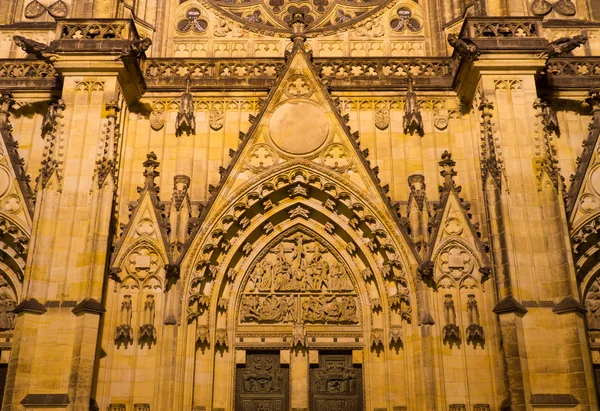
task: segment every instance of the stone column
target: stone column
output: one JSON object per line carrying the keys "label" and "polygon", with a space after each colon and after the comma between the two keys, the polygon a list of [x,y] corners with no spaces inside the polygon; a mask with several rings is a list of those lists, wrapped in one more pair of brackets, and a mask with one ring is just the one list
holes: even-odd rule
{"label": "stone column", "polygon": [[[537,146],[535,125],[537,120],[533,106],[537,96],[535,74],[544,64],[534,54],[524,51],[491,56],[485,55],[485,47],[481,58],[471,66],[470,79],[479,78],[475,111],[481,118],[481,133],[482,146],[481,159],[484,194],[493,259],[493,275],[496,285],[498,303],[494,310],[498,315],[503,344],[508,395],[504,405],[510,405],[512,410],[526,410],[538,395],[561,394],[563,399],[574,397],[586,409],[590,406],[595,407],[596,399],[586,388],[593,383],[591,372],[584,376],[586,346],[580,339],[573,341],[572,335],[578,334],[577,321],[569,318],[578,316],[578,297],[569,285],[573,282],[574,274],[564,263],[571,258],[562,227],[568,227],[564,210],[548,207],[548,200],[558,204],[560,199],[553,194],[538,190],[539,182],[534,160]],[[573,302],[568,310],[562,310],[565,301]],[[571,364],[576,360],[579,366],[574,369]],[[530,372],[536,375],[536,379],[530,378]]]}
{"label": "stone column", "polygon": [[290,385],[291,389],[290,394],[290,406],[293,411],[306,411],[309,407],[308,388],[309,380],[309,375],[308,352],[305,350],[295,350],[290,353]]}
{"label": "stone column", "polygon": [[[129,93],[131,84],[139,84],[141,80],[127,77],[136,71],[124,66],[138,64],[134,57],[120,60],[121,51],[129,40],[124,39],[98,40],[98,46],[106,46],[107,50],[92,44],[82,44],[76,39],[63,39],[53,42],[53,47],[59,55],[68,50],[55,65],[63,86],[60,100],[52,106],[53,126],[41,136],[45,141],[42,167],[36,182],[37,199],[30,245],[30,255],[25,272],[24,302],[15,310],[19,315],[14,339],[21,342],[11,356],[11,364],[3,410],[22,410],[21,402],[25,399],[38,407],[58,404],[38,404],[40,394],[54,394],[68,410],[89,411],[96,358],[100,317],[105,311],[101,302],[106,271],[115,186],[113,171],[119,166],[117,157],[119,105],[123,106],[125,100],[134,101],[137,97]],[[125,32],[132,29],[126,25]]]}

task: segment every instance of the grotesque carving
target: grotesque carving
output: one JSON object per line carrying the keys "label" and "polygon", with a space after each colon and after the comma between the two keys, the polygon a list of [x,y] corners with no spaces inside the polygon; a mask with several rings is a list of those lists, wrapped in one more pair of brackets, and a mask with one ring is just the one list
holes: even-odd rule
{"label": "grotesque carving", "polygon": [[570,53],[577,48],[586,43],[588,39],[587,35],[583,34],[581,35],[577,35],[573,37],[563,37],[558,39],[551,42],[546,46],[546,50],[539,55],[540,58],[547,58],[558,57],[564,54]]}
{"label": "grotesque carving", "polygon": [[132,39],[129,44],[122,49],[121,56],[123,57],[127,56],[131,56],[137,59],[141,57],[143,53],[145,53],[152,44],[152,40],[147,37],[140,39]]}
{"label": "grotesque carving", "polygon": [[423,130],[423,122],[416,94],[412,88],[412,78],[409,76],[408,81],[407,92],[405,102],[405,113],[403,123],[403,128],[405,133],[409,133],[411,130],[415,130],[422,134]]}
{"label": "grotesque carving", "polygon": [[336,259],[326,248],[313,238],[300,232],[284,238],[269,251],[254,267],[246,281],[240,309],[240,322],[271,323],[277,322],[290,323],[344,323],[349,324],[358,323],[356,299],[353,286],[343,264]]}
{"label": "grotesque carving", "polygon": [[461,57],[469,61],[474,61],[478,60],[480,53],[479,47],[472,41],[466,37],[459,38],[456,34],[448,34],[448,43],[453,47],[455,52]]}
{"label": "grotesque carving", "polygon": [[188,135],[195,134],[195,112],[193,100],[193,97],[190,91],[191,83],[190,76],[186,80],[186,88],[181,98],[179,110],[176,119],[176,135],[181,136],[184,132]]}
{"label": "grotesque carving", "polygon": [[54,49],[47,45],[21,36],[14,36],[13,39],[16,45],[22,49],[28,54],[33,54],[38,58],[43,60],[49,63],[54,62],[58,60],[58,55],[54,51]]}

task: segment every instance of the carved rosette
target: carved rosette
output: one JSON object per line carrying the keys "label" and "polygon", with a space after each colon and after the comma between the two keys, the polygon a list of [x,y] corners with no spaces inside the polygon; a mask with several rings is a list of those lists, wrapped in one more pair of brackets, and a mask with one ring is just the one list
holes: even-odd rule
{"label": "carved rosette", "polygon": [[321,155],[321,160],[322,164],[334,170],[339,172],[343,172],[347,170],[352,164],[352,160],[349,153],[347,148],[343,145],[338,143],[334,143],[326,147],[323,151]]}
{"label": "carved rosette", "polygon": [[251,147],[249,151],[248,157],[246,160],[246,165],[251,169],[255,171],[261,171],[272,166],[276,165],[278,162],[278,156],[274,149],[267,144],[261,143],[262,144],[257,144]]}

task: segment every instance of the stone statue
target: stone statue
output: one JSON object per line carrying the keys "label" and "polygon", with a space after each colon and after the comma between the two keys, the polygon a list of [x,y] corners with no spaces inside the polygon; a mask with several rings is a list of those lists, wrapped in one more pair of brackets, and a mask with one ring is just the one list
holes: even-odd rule
{"label": "stone statue", "polygon": [[479,342],[483,347],[484,337],[484,333],[483,328],[480,323],[480,316],[477,302],[474,294],[468,294],[467,308],[468,320],[469,324],[466,329],[467,343],[471,342],[476,346]]}
{"label": "stone statue", "polygon": [[132,310],[133,306],[131,296],[127,294],[123,296],[123,300],[121,304],[120,317],[120,322],[117,326],[114,339],[117,344],[124,343],[126,344],[133,341],[133,331],[131,327],[132,315]]}
{"label": "stone statue", "polygon": [[455,325],[456,323],[456,315],[454,303],[451,294],[446,294],[445,297],[444,305],[444,309],[445,323],[447,324],[451,324]]}
{"label": "stone statue", "polygon": [[145,341],[149,343],[153,342],[156,338],[156,333],[154,325],[155,311],[155,304],[154,295],[149,294],[146,296],[146,300],[144,304],[143,319],[143,323],[140,327],[138,338],[141,341]]}
{"label": "stone statue", "polygon": [[469,61],[474,61],[478,60],[480,53],[479,47],[471,40],[466,37],[459,38],[456,34],[448,34],[448,43],[453,47],[455,52],[462,58],[464,58]]}
{"label": "stone statue", "polygon": [[558,57],[570,53],[577,48],[586,43],[588,39],[587,35],[581,34],[583,35],[577,35],[573,37],[563,37],[558,39],[551,42],[546,46],[546,50],[539,55],[539,58],[547,58]]}
{"label": "stone statue", "polygon": [[155,313],[155,305],[154,296],[151,294],[149,294],[144,305],[144,313],[143,324],[146,325],[153,325],[154,321]]}
{"label": "stone statue", "polygon": [[480,316],[477,302],[475,299],[475,295],[473,294],[469,294],[468,297],[467,306],[468,320],[469,324],[474,324],[479,325],[480,323]]}
{"label": "stone statue", "polygon": [[407,92],[405,102],[405,113],[403,123],[403,128],[405,133],[407,133],[412,129],[421,132],[423,131],[423,122],[416,94],[413,90],[412,85],[413,85],[412,78],[408,76],[408,81]]}
{"label": "stone statue", "polygon": [[193,97],[190,91],[191,83],[191,79],[189,76],[186,80],[186,88],[181,98],[179,110],[176,119],[176,135],[181,136],[185,131],[186,135],[195,134],[195,112],[193,100]]}
{"label": "stone statue", "polygon": [[444,304],[444,312],[445,324],[442,330],[442,335],[444,343],[454,344],[458,344],[460,341],[460,335],[459,328],[456,324],[456,313],[453,299],[451,294],[446,294]]}

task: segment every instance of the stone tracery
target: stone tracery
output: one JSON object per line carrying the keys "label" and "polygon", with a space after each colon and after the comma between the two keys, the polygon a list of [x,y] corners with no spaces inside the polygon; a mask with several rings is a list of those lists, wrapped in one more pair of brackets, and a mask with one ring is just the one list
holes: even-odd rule
{"label": "stone tracery", "polygon": [[294,2],[293,4],[288,4],[282,0],[254,0],[239,2],[233,2],[225,0],[206,0],[205,5],[214,9],[219,13],[243,24],[246,28],[268,34],[286,34],[292,31],[290,26],[293,14],[302,13],[309,33],[328,32],[351,27],[367,18],[374,17],[394,3],[387,0],[379,0],[349,3],[330,0],[318,0]]}

